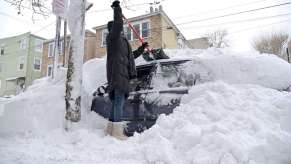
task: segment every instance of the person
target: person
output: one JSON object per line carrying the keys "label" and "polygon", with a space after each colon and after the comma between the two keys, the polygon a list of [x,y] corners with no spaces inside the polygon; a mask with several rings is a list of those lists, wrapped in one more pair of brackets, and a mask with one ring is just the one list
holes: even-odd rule
{"label": "person", "polygon": [[145,48],[149,45],[147,42],[143,43],[138,49],[132,52],[132,49],[127,39],[123,34],[123,26],[122,11],[119,1],[114,1],[111,6],[114,12],[114,17],[113,21],[108,22],[107,26],[109,33],[106,39],[107,53],[107,61],[106,65],[107,73],[108,88],[109,96],[112,102],[112,108],[110,113],[109,120],[106,130],[106,133],[119,139],[127,139],[123,132],[124,131],[125,123],[122,119],[122,113],[125,100],[128,97],[130,88],[129,87],[129,80],[136,76],[136,70],[135,66],[134,59],[138,57],[143,53]]}

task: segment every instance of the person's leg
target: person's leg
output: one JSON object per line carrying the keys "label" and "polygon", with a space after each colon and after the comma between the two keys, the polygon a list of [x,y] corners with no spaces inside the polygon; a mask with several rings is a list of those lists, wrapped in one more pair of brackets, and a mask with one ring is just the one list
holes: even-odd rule
{"label": "person's leg", "polygon": [[119,90],[115,90],[114,96],[113,107],[113,125],[112,136],[117,137],[115,138],[123,140],[127,138],[128,137],[124,135],[124,131],[125,123],[122,119],[123,115],[123,110],[125,99],[125,93]]}
{"label": "person's leg", "polygon": [[125,98],[125,93],[120,90],[116,89],[114,94],[113,109],[113,122],[121,122],[122,120],[123,113],[123,109]]}

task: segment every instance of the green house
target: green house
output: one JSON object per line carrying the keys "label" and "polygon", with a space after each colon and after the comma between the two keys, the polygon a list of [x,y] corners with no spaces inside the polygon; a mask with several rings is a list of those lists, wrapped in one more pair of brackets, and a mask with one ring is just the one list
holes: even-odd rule
{"label": "green house", "polygon": [[0,96],[4,96],[15,95],[23,91],[27,87],[32,84],[33,80],[41,77],[41,61],[43,45],[43,42],[45,39],[34,35],[29,32],[27,33],[16,36],[5,38],[0,38]]}

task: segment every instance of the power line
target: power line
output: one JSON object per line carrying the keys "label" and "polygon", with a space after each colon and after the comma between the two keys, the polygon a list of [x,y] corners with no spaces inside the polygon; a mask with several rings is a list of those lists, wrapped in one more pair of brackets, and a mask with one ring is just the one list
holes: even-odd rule
{"label": "power line", "polygon": [[178,19],[182,18],[195,16],[198,15],[207,13],[212,12],[222,11],[225,10],[238,7],[245,6],[252,4],[258,3],[266,1],[269,1],[267,0],[259,0],[261,1],[256,1],[247,3],[243,3],[236,5],[231,6],[223,8],[217,9],[206,11],[201,12],[189,15],[180,16],[175,18],[172,19]]}
{"label": "power line", "polygon": [[181,25],[188,24],[196,22],[199,22],[211,20],[225,17],[236,15],[247,13],[257,11],[271,8],[276,7],[287,5],[291,4],[291,2],[286,2],[288,3],[285,3],[274,5],[258,8],[244,11],[242,11],[234,13],[227,14],[219,16],[211,17],[203,19],[196,20],[180,23],[175,25]]}
{"label": "power line", "polygon": [[[208,27],[222,25],[226,24],[241,23],[255,21],[263,20],[268,19],[280,17],[285,16],[291,15],[291,13],[284,13],[286,14],[272,15],[274,16],[261,17],[250,19],[241,20],[235,21],[227,22],[216,24],[207,25],[201,26],[194,26],[182,28],[180,29],[187,29],[194,28],[192,29],[197,28]],[[149,28],[148,30],[152,31],[150,32],[155,32],[166,31],[172,29],[170,26],[163,26],[161,27]]]}
{"label": "power line", "polygon": [[287,19],[287,20],[277,22],[269,24],[266,24],[258,26],[247,28],[240,30],[229,33],[229,35],[232,35],[233,34],[242,32],[254,29],[261,28],[265,28],[263,27],[274,25],[283,23],[291,21],[291,19]]}
{"label": "power line", "polygon": [[215,26],[223,25],[228,24],[242,23],[247,22],[262,20],[273,18],[275,18],[285,16],[291,15],[291,13],[285,13],[287,14],[283,14],[271,16],[265,17],[261,17],[250,19],[241,20],[226,22],[216,24],[212,24],[199,26],[183,27],[180,29],[186,29],[197,28],[201,28]]}
{"label": "power line", "polygon": [[2,15],[10,18],[25,24],[27,24],[27,21],[21,19],[8,14],[0,11],[0,15]]}
{"label": "power line", "polygon": [[[128,10],[131,10],[128,8],[133,7],[141,6],[150,5],[157,5],[161,3],[162,2],[167,1],[165,0],[161,0],[157,1],[149,2],[144,3],[132,4],[131,5],[121,4],[122,7]],[[89,14],[99,12],[103,12],[112,11],[112,10],[111,8],[107,8],[105,9],[101,9],[89,11],[87,13]]]}
{"label": "power line", "polygon": [[55,21],[52,22],[48,24],[33,32],[31,33],[37,33],[44,30],[52,25],[56,24],[55,23]]}
{"label": "power line", "polygon": [[[92,13],[103,12],[112,11],[112,9],[110,8],[105,8],[107,9],[102,9],[89,11],[86,13],[90,14]],[[141,6],[146,5],[150,5],[153,3],[138,3],[140,4],[135,4],[126,6],[122,6],[127,9],[127,8],[132,7]]]}
{"label": "power line", "polygon": [[[250,19],[240,20],[227,22],[215,24],[206,25],[202,26],[195,26],[180,28],[181,29],[199,28],[206,27],[216,26],[221,25],[228,24],[241,23],[255,21],[263,20],[268,19],[280,17],[291,15],[291,13],[284,13],[286,14],[272,15],[274,16],[261,17]],[[160,28],[163,32],[164,31],[172,29],[170,26],[164,26],[160,27],[150,28],[147,30],[160,30]]]}

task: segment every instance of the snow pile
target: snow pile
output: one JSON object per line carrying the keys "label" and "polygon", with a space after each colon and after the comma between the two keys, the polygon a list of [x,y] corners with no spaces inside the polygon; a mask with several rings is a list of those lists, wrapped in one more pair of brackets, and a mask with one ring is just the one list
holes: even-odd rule
{"label": "snow pile", "polygon": [[[189,94],[183,97],[181,106],[176,109],[174,113],[168,116],[161,116],[152,128],[141,134],[137,134],[125,141],[120,141],[108,136],[104,136],[103,127],[93,129],[82,128],[69,132],[65,132],[60,129],[37,135],[30,133],[21,136],[5,137],[0,138],[0,163],[60,163],[64,164],[75,163],[96,163],[111,164],[115,163],[134,164],[163,163],[173,164],[178,163],[188,164],[192,163],[199,164],[237,164],[241,163],[256,164],[286,164],[291,162],[291,94],[287,92],[282,92],[253,85],[232,85],[221,82],[212,82],[210,83],[202,84],[192,88]],[[99,117],[93,113],[94,117]]]}
{"label": "snow pile", "polygon": [[64,74],[65,70],[61,70],[54,81],[48,78],[38,79],[40,80],[35,80],[33,85],[28,88],[27,91],[20,94],[19,95],[1,102],[0,107],[0,111],[3,110],[0,113],[0,133],[33,132],[35,133],[46,132],[49,130],[59,128],[63,126],[63,122],[65,106],[64,97],[65,92],[64,81],[65,83]]}
{"label": "snow pile", "polygon": [[86,62],[83,67],[83,84],[84,88],[87,93],[93,93],[96,89],[99,86],[106,83],[107,82],[106,73],[106,58],[100,58],[102,59],[97,58],[95,59],[93,59]]}
{"label": "snow pile", "polygon": [[[174,114],[168,116],[160,117],[156,125],[151,129],[140,136],[142,140],[150,145],[156,145],[151,147],[153,161],[163,159],[165,163],[193,163],[197,164],[212,163],[223,163],[227,164],[238,163],[253,163],[276,164],[291,163],[291,133],[290,129],[291,125],[291,94],[279,92],[274,90],[251,85],[231,85],[221,82],[203,84],[192,88],[187,96],[183,97],[181,105],[175,109]],[[159,151],[165,149],[168,151],[161,154]]]}
{"label": "snow pile", "polygon": [[236,54],[230,51],[221,49],[209,49],[204,51],[201,50],[171,51],[166,52],[173,58],[188,58],[192,61],[188,64],[185,72],[190,72],[195,75],[200,77],[198,82],[203,83],[207,81],[212,81],[221,80],[228,83],[235,84],[255,84],[260,85],[271,88],[280,90],[287,89],[291,84],[291,65],[285,61],[274,55],[266,54],[259,54],[255,52],[251,54]]}
{"label": "snow pile", "polygon": [[186,53],[188,58],[194,59],[188,64],[193,66],[193,70],[186,66],[187,71],[193,74],[199,73],[201,84],[195,86],[190,89],[189,94],[182,97],[181,105],[175,109],[174,113],[168,116],[163,115],[159,117],[157,124],[142,134],[137,134],[125,141],[120,141],[108,136],[104,136],[103,131],[107,121],[93,112],[88,114],[93,92],[96,88],[106,82],[105,59],[95,59],[88,62],[84,65],[82,103],[82,123],[87,126],[81,126],[69,132],[63,132],[63,126],[65,105],[64,96],[64,73],[60,74],[55,81],[44,78],[36,81],[27,91],[10,99],[0,99],[0,163],[12,164],[17,163],[76,163],[94,163],[111,164],[115,163],[134,164],[162,163],[173,164],[179,163],[186,164],[190,163],[201,164],[237,164],[241,163],[252,164],[291,164],[291,94],[287,92],[282,92],[270,88],[282,89],[290,85],[290,65],[271,55],[231,55],[230,52],[213,49],[207,50],[182,50],[166,51],[174,58],[185,58]]}
{"label": "snow pile", "polygon": [[[191,74],[196,77],[198,83],[205,83],[205,82],[221,80],[228,83],[235,84],[255,84],[279,90],[284,90],[291,86],[291,65],[277,56],[268,54],[260,54],[256,52],[249,54],[241,54],[235,53],[226,49],[215,49],[199,50],[188,49],[184,50],[164,50],[170,56],[171,60],[183,59],[187,59],[191,60],[183,68],[187,74]],[[86,64],[85,63],[85,68],[94,69],[95,79],[89,78],[87,83],[92,83],[91,79],[96,81],[95,88],[90,86],[90,91],[95,90],[98,85],[100,86],[106,82],[106,73],[105,64],[106,62],[103,58],[95,61],[93,60]],[[148,63],[139,57],[136,61],[137,65]],[[93,63],[94,61],[97,66],[96,67]],[[100,75],[97,80],[97,74]],[[83,72],[91,72],[87,70]]]}

